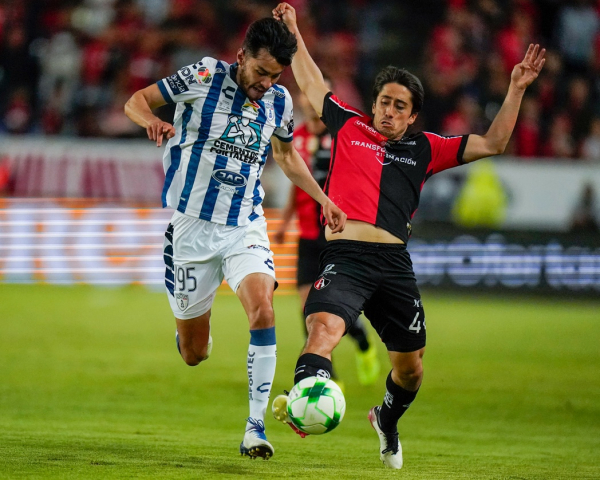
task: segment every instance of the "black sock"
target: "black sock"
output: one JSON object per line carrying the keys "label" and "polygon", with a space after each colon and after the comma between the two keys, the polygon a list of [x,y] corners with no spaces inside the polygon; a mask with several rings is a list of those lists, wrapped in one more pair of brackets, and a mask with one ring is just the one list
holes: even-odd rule
{"label": "black sock", "polygon": [[331,361],[324,357],[310,353],[305,353],[299,357],[296,366],[294,380],[294,386],[300,381],[306,378],[314,376],[318,376],[326,378],[331,378],[331,374],[333,369]]}
{"label": "black sock", "polygon": [[366,328],[360,317],[352,324],[352,326],[348,329],[347,333],[356,341],[359,348],[363,352],[368,350],[370,345],[368,340],[368,336]]}
{"label": "black sock", "polygon": [[386,393],[379,414],[379,421],[382,431],[387,432],[397,432],[397,424],[399,420],[414,400],[419,390],[413,392],[409,391],[394,383],[390,372],[386,381]]}

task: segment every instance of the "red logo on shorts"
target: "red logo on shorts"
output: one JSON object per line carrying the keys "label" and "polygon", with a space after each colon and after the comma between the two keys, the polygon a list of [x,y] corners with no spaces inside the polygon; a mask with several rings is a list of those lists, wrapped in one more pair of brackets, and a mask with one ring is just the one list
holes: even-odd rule
{"label": "red logo on shorts", "polygon": [[320,290],[326,287],[330,284],[331,280],[323,277],[319,277],[314,284],[314,288],[318,290]]}

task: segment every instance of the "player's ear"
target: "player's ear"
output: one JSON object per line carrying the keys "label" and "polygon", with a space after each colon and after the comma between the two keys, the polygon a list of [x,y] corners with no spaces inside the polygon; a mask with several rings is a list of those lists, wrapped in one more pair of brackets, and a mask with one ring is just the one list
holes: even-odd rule
{"label": "player's ear", "polygon": [[240,66],[243,64],[245,57],[245,52],[243,48],[239,48],[237,52],[237,61]]}
{"label": "player's ear", "polygon": [[415,122],[418,115],[418,113],[412,113],[409,118],[407,123],[409,124],[407,125],[411,125]]}

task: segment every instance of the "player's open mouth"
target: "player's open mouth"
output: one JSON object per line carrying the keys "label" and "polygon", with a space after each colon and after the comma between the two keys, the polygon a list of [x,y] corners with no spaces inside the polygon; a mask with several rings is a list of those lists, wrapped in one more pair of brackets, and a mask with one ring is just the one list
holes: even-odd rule
{"label": "player's open mouth", "polygon": [[389,122],[385,121],[382,121],[381,124],[381,126],[392,128],[393,126],[393,124]]}

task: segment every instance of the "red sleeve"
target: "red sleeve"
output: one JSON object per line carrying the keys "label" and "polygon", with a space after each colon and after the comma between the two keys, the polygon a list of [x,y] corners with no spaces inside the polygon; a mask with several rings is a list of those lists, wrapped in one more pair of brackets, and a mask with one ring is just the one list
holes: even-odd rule
{"label": "red sleeve", "polygon": [[464,164],[463,157],[464,152],[469,135],[448,137],[426,132],[424,132],[431,146],[431,158],[430,169],[432,174],[438,173],[444,170]]}

